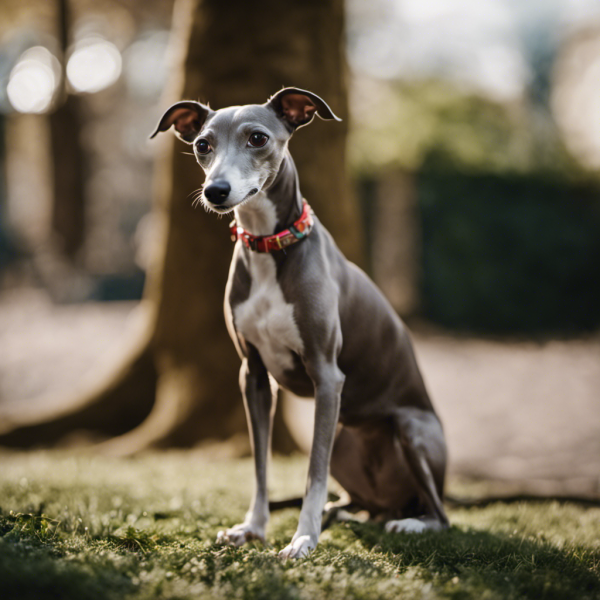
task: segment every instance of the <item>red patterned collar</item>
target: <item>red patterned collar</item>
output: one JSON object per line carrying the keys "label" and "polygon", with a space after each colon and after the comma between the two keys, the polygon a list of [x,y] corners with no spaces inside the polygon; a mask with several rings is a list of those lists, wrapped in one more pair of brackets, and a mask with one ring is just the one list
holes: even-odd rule
{"label": "red patterned collar", "polygon": [[245,246],[251,250],[261,253],[268,253],[281,250],[295,243],[300,241],[309,235],[314,225],[313,213],[311,208],[305,199],[303,199],[303,211],[299,218],[288,228],[276,234],[268,236],[255,236],[238,226],[234,219],[230,225],[231,238],[234,242],[241,239]]}

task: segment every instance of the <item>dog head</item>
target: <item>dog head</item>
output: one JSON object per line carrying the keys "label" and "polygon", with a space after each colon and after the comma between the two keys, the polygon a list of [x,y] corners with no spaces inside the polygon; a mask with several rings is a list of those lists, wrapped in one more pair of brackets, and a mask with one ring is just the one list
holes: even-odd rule
{"label": "dog head", "polygon": [[219,213],[227,213],[269,187],[275,180],[285,154],[288,142],[295,130],[309,124],[316,115],[325,120],[340,120],[320,97],[311,92],[295,88],[283,88],[262,105],[233,106],[215,111],[200,102],[186,101],[176,103],[167,110],[161,119],[152,137],[173,127],[177,136],[183,141],[193,146],[195,156],[206,175],[202,200],[207,207]]}

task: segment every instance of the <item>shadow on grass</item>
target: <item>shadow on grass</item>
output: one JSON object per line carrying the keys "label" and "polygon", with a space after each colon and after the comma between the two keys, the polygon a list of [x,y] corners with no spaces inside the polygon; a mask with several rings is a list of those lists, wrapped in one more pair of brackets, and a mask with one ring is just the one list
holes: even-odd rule
{"label": "shadow on grass", "polygon": [[382,534],[380,527],[374,524],[352,523],[348,525],[364,547],[375,553],[393,554],[401,572],[416,567],[426,572],[436,588],[450,598],[485,597],[511,598],[517,597],[553,600],[600,598],[600,550],[576,546],[560,547],[545,540],[453,527],[443,533],[430,532],[419,535],[409,534]]}
{"label": "shadow on grass", "polygon": [[280,562],[276,552],[287,542],[298,516],[291,511],[275,524],[275,545],[267,548],[254,544],[241,548],[214,546],[214,530],[149,537],[145,531],[127,527],[118,535],[100,536],[94,539],[65,534],[61,536],[40,526],[14,527],[21,522],[4,516],[4,534],[0,539],[0,597],[4,600],[96,600],[112,598],[227,598],[240,596],[248,600],[296,599],[300,598],[381,600],[391,598],[448,598],[454,600],[515,598],[553,600],[600,598],[600,549],[569,544],[561,545],[530,537],[455,527],[441,533],[407,534],[386,534],[381,525],[353,523],[335,524],[325,535],[317,550],[307,560]]}
{"label": "shadow on grass", "polygon": [[110,561],[90,556],[86,559],[78,556],[77,560],[70,560],[51,546],[33,541],[21,540],[19,544],[9,540],[0,539],[0,597],[6,600],[77,599],[84,600],[103,600],[112,595],[125,595],[133,589],[131,579],[123,570],[123,566],[115,567]]}

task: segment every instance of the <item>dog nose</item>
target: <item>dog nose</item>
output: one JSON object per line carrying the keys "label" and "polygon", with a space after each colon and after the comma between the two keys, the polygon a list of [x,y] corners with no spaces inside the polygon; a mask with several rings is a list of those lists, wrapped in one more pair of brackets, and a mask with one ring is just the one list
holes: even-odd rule
{"label": "dog nose", "polygon": [[227,198],[231,190],[229,183],[223,180],[218,180],[205,187],[204,192],[205,197],[212,203],[217,205],[223,203]]}

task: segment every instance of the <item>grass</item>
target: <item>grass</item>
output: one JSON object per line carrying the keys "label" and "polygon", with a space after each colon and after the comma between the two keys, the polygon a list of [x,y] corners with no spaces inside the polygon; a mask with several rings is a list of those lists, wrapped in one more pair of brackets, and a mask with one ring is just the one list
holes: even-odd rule
{"label": "grass", "polygon": [[[299,510],[290,509],[274,514],[268,534],[268,547],[255,543],[241,549],[215,546],[216,532],[243,519],[252,486],[252,461],[211,462],[196,453],[151,454],[136,459],[122,460],[42,452],[0,455],[0,596],[3,600],[170,599],[347,599],[478,599],[529,598],[555,600],[600,598],[600,509],[548,502],[509,504],[496,503],[483,508],[450,510],[451,528],[447,532],[418,535],[385,533],[379,524],[336,524],[322,534],[320,545],[309,558],[283,564],[276,555],[294,533]],[[276,459],[271,468],[272,496],[279,499],[303,492],[306,464],[305,458]]]}

